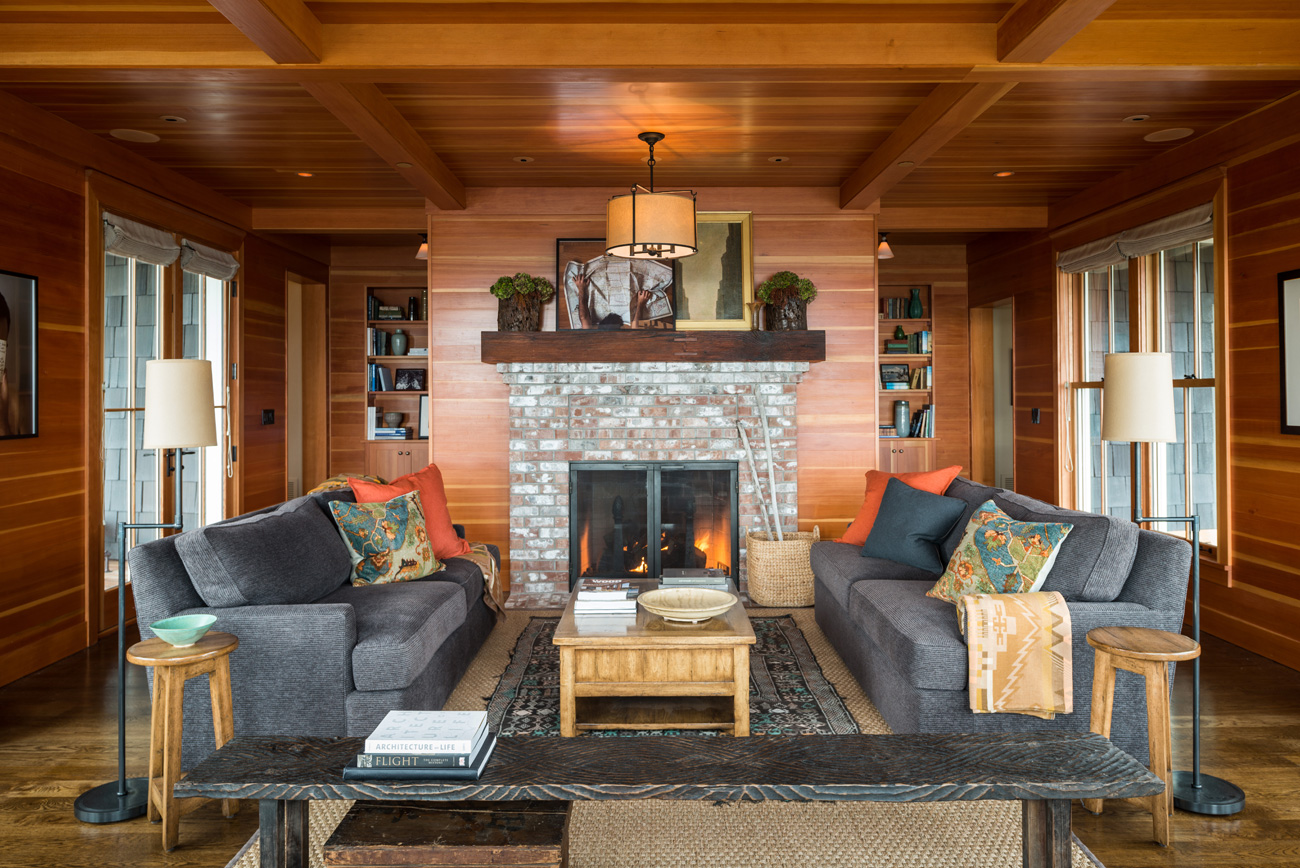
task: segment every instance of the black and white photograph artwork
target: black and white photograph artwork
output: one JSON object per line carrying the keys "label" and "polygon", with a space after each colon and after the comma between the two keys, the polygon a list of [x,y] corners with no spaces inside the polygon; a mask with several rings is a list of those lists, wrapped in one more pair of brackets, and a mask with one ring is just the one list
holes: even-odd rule
{"label": "black and white photograph artwork", "polygon": [[673,269],[671,265],[650,260],[626,259],[605,255],[605,239],[557,239],[557,330],[584,329],[675,328],[675,313],[673,303]]}
{"label": "black and white photograph artwork", "polygon": [[37,436],[37,279],[33,276],[0,270],[0,440]]}
{"label": "black and white photograph artwork", "polygon": [[426,370],[421,368],[402,368],[396,370],[394,387],[395,391],[424,391],[426,387]]}

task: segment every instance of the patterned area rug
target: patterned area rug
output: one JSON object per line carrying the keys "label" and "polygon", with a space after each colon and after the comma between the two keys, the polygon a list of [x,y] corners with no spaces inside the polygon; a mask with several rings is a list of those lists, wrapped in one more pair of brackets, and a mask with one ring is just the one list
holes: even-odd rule
{"label": "patterned area rug", "polygon": [[[750,653],[750,725],[752,735],[801,734],[852,734],[860,731],[839,693],[826,679],[801,630],[791,616],[750,618],[757,640]],[[559,653],[552,640],[559,618],[533,617],[520,636],[509,664],[487,704],[489,727],[503,735],[559,736]],[[592,736],[718,735],[718,731],[670,730],[596,731]]]}
{"label": "patterned area rug", "polygon": [[[909,804],[873,803],[704,803],[653,801],[576,803],[571,824],[571,868],[810,868],[1021,868],[1020,803],[998,801]],[[541,616],[559,613],[508,610],[506,621],[497,625],[444,707],[457,710],[483,709],[518,654],[519,637]],[[858,729],[865,733],[886,733],[890,731],[818,627],[811,609],[783,610],[750,610],[753,617],[775,620],[791,617],[819,671],[841,699]],[[351,805],[351,801],[315,801],[309,809],[310,866],[322,868],[322,847]],[[259,868],[259,847],[256,833],[226,868]],[[1072,863],[1079,868],[1104,868],[1075,838]]]}

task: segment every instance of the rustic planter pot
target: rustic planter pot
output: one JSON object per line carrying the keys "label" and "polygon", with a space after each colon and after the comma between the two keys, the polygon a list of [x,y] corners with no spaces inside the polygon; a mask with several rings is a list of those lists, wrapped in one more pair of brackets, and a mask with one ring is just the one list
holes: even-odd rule
{"label": "rustic planter pot", "polygon": [[766,330],[780,331],[791,330],[807,330],[807,301],[798,297],[796,293],[789,293],[782,296],[775,297],[773,301],[766,306],[765,317]]}
{"label": "rustic planter pot", "polygon": [[541,306],[542,302],[539,292],[521,295],[517,294],[508,299],[498,299],[498,331],[529,332],[540,332]]}

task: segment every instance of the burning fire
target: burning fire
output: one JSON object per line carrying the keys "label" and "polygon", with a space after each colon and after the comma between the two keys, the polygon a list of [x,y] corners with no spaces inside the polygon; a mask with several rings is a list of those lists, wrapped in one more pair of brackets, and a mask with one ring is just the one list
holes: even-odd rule
{"label": "burning fire", "polygon": [[645,557],[642,557],[640,563],[636,566],[630,569],[629,572],[636,573],[640,573],[645,574],[648,570],[648,565]]}
{"label": "burning fire", "polygon": [[711,539],[711,532],[706,532],[696,540],[695,546],[702,552],[708,552]]}

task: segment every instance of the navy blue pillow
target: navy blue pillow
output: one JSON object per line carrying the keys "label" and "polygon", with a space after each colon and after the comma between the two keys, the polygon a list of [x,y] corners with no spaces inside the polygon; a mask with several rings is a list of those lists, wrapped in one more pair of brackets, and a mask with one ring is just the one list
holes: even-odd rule
{"label": "navy blue pillow", "polygon": [[946,566],[940,556],[938,545],[962,518],[968,505],[965,501],[915,489],[896,478],[889,478],[874,525],[861,551],[862,557],[875,557],[909,565],[935,573],[942,573]]}

